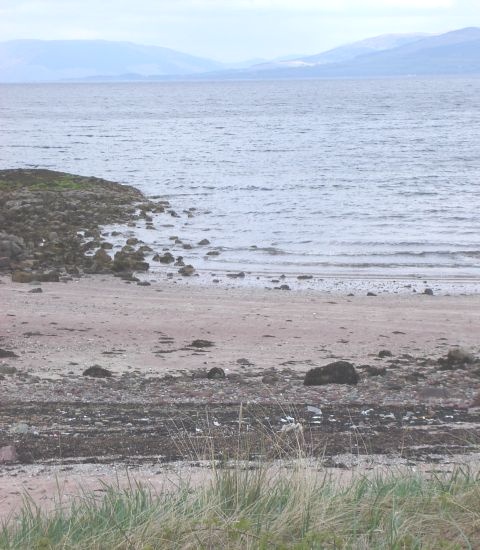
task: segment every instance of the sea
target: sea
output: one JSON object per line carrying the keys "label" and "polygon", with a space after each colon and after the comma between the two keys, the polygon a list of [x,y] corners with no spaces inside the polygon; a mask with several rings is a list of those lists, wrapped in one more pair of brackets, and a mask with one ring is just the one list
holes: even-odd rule
{"label": "sea", "polygon": [[[136,186],[149,196],[167,198],[180,217],[164,216],[147,236],[160,250],[172,243],[171,235],[195,246],[183,254],[199,269],[320,275],[415,277],[478,277],[480,271],[480,78],[414,78],[402,79],[155,83],[85,83],[0,85],[0,168],[45,168],[108,179]],[[207,256],[205,248],[194,245],[203,238],[211,241],[208,250],[218,250],[219,256]]]}

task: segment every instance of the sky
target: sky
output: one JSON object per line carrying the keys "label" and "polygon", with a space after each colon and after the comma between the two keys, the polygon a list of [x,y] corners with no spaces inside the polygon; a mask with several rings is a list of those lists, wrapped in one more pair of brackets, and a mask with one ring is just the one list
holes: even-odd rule
{"label": "sky", "polygon": [[241,61],[260,58],[269,59],[289,55],[304,55],[315,54],[346,43],[381,34],[417,32],[438,33],[469,26],[480,26],[480,0],[0,0],[0,41],[31,38],[40,39],[94,39],[117,40],[167,47],[200,56],[226,62]]}

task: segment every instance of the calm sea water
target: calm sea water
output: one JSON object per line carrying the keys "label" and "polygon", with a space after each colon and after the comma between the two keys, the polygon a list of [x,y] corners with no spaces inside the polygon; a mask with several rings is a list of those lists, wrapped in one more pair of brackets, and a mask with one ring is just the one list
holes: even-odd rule
{"label": "calm sea water", "polygon": [[187,255],[196,265],[222,268],[320,273],[432,274],[478,274],[480,265],[480,79],[199,83],[0,85],[0,168],[40,167],[102,177],[135,185],[150,195],[165,195],[179,211],[196,206],[197,216],[175,220],[175,228],[160,228],[154,239],[160,246],[174,231],[191,243],[207,237],[223,254],[207,260],[197,248]]}

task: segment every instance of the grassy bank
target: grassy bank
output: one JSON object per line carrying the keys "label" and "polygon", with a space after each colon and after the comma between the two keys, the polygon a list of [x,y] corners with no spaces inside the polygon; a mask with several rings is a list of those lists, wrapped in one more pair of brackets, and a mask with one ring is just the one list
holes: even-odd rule
{"label": "grassy bank", "polygon": [[480,479],[464,469],[442,477],[412,474],[392,474],[379,477],[359,477],[347,483],[337,484],[326,478],[321,470],[296,467],[289,469],[264,466],[256,468],[238,466],[216,469],[210,479],[200,486],[185,482],[158,495],[146,488],[132,483],[127,490],[107,486],[102,497],[84,494],[67,506],[59,506],[55,512],[44,514],[27,499],[19,517],[8,522],[0,532],[0,549],[68,549],[103,550],[107,549],[144,550],[179,548],[226,549],[296,549],[300,550],[333,548],[372,549],[430,548],[435,549],[480,548]]}

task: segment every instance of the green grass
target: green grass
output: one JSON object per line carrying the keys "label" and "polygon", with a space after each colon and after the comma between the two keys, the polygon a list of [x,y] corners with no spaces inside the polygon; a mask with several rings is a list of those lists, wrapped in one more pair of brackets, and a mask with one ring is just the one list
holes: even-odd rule
{"label": "green grass", "polygon": [[0,190],[14,190],[23,188],[27,188],[31,190],[46,190],[57,191],[87,189],[95,187],[89,179],[64,173],[42,170],[8,170],[6,171],[0,171]]}
{"label": "green grass", "polygon": [[44,514],[27,497],[21,514],[0,529],[0,549],[77,549],[94,550],[117,549],[128,550],[185,549],[292,549],[300,550],[321,549],[435,549],[480,548],[480,479],[467,470],[458,470],[453,474],[435,477],[410,473],[357,478],[346,484],[337,484],[327,478],[321,469],[303,467],[298,463],[290,469],[266,464],[252,469],[239,462],[232,467],[214,468],[212,476],[201,485],[194,486],[187,481],[158,495],[147,487],[131,483],[127,490],[108,486],[102,497],[83,494],[67,507],[58,506],[55,512]]}

